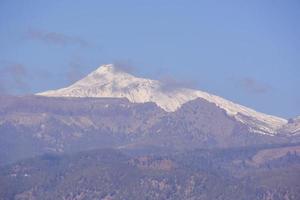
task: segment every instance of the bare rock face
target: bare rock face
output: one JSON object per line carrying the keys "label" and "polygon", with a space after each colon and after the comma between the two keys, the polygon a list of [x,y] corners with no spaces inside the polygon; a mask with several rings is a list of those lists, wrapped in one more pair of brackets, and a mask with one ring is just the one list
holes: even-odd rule
{"label": "bare rock face", "polygon": [[[250,165],[257,166],[261,166],[271,162],[275,160],[278,160],[285,157],[299,157],[300,155],[300,146],[290,146],[288,147],[281,147],[268,149],[264,149],[259,151],[253,156],[249,162]],[[293,159],[294,161],[297,159]]]}
{"label": "bare rock face", "polygon": [[294,136],[298,135],[299,137],[300,133],[300,117],[297,117],[293,119],[289,119],[287,124],[284,125],[280,130],[280,132],[287,134],[294,135]]}
{"label": "bare rock face", "polygon": [[150,156],[139,156],[141,157],[134,158],[129,161],[129,165],[130,164],[137,167],[141,169],[150,169],[155,170],[170,171],[175,168],[175,164],[172,160],[163,158],[160,159],[154,158]]}

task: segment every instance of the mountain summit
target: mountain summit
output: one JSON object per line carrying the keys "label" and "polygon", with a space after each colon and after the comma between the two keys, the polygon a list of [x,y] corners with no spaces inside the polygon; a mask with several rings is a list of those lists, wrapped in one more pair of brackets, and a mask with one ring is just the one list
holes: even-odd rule
{"label": "mountain summit", "polygon": [[287,120],[274,116],[264,114],[222,98],[202,91],[178,87],[179,88],[166,89],[163,83],[159,81],[136,77],[128,73],[122,71],[111,64],[100,66],[100,67],[82,79],[76,82],[70,86],[65,88],[38,93],[37,95],[52,97],[100,97],[121,98],[125,98],[134,103],[138,103],[153,102],[163,109],[167,112],[173,112],[180,108],[185,103],[195,99],[200,98],[214,104],[225,111],[230,116],[243,123],[248,126],[250,131],[264,134],[275,135],[282,126],[287,123]]}

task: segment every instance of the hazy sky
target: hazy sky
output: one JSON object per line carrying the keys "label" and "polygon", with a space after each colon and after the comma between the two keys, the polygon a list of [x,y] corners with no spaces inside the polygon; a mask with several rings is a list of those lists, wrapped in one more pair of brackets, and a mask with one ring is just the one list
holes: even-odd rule
{"label": "hazy sky", "polygon": [[140,76],[156,79],[172,78],[179,82],[191,84],[195,88],[210,92],[266,113],[287,117],[293,117],[300,114],[300,0],[275,0],[239,1],[163,0],[105,0],[72,0],[68,1],[60,0],[47,1],[15,0],[0,0],[0,92],[15,94],[31,93],[65,86],[105,63],[116,63],[134,67],[134,73]]}

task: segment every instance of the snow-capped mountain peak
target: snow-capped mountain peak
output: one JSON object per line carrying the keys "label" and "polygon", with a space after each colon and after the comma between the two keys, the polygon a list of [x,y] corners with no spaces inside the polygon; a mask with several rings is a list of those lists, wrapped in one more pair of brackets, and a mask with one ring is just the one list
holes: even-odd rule
{"label": "snow-capped mountain peak", "polygon": [[237,104],[217,96],[202,91],[185,88],[177,88],[170,90],[165,90],[162,83],[156,80],[141,78],[136,77],[120,70],[111,64],[100,66],[100,67],[82,79],[76,82],[70,86],[65,88],[38,93],[37,95],[56,97],[103,97],[126,98],[130,101],[136,103],[153,102],[166,111],[171,112],[175,111],[187,102],[197,98],[201,98],[216,105],[227,112],[227,114],[233,117],[239,121],[247,125],[254,132],[275,135],[277,130],[287,123],[287,120],[277,117],[257,112],[249,108]]}

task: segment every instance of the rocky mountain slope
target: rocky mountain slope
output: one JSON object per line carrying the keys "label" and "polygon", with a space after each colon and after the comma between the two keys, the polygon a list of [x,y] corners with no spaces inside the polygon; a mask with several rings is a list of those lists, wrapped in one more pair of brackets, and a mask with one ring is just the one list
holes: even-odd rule
{"label": "rocky mountain slope", "polygon": [[0,101],[0,165],[47,152],[76,152],[89,149],[109,147],[124,149],[146,148],[151,147],[169,149],[191,149],[200,148],[231,147],[281,143],[293,143],[299,141],[298,135],[280,134],[273,136],[251,133],[246,125],[236,120],[214,104],[199,98],[186,103],[174,112],[166,112],[154,103],[131,103],[127,99],[113,98],[59,98],[36,96],[15,97],[11,96],[1,96]]}

